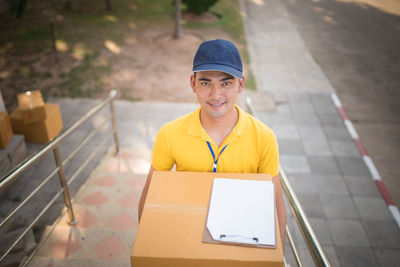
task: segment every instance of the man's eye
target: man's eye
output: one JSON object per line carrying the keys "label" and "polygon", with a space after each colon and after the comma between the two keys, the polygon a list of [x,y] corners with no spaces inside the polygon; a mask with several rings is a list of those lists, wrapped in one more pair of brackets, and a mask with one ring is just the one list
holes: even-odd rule
{"label": "man's eye", "polygon": [[201,82],[201,85],[204,86],[209,86],[209,83],[207,82]]}
{"label": "man's eye", "polygon": [[232,84],[231,83],[230,81],[227,81],[223,83],[224,86],[228,86]]}

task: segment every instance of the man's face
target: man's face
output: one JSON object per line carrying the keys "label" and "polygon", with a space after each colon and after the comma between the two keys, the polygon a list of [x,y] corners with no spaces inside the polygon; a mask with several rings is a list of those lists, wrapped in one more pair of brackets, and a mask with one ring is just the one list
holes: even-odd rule
{"label": "man's face", "polygon": [[233,110],[238,94],[242,92],[244,84],[244,78],[240,79],[240,80],[226,73],[218,71],[205,71],[203,72],[197,72],[195,77],[191,75],[191,86],[204,112],[209,116],[213,118],[221,118],[225,115]]}

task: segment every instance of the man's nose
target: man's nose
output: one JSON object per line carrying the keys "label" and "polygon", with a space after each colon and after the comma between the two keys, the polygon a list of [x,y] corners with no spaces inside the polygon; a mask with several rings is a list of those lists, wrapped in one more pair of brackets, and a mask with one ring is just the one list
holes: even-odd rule
{"label": "man's nose", "polygon": [[215,84],[211,86],[210,91],[210,97],[214,97],[214,98],[220,95],[221,93],[221,89],[219,85],[215,85]]}

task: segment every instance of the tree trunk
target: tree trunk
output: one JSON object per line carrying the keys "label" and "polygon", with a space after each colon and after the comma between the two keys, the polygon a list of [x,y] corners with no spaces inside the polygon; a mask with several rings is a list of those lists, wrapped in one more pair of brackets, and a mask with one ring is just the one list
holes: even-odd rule
{"label": "tree trunk", "polygon": [[59,62],[58,57],[58,55],[56,47],[56,42],[55,29],[54,22],[52,21],[49,22],[51,34],[52,40],[52,44],[53,52],[55,57],[55,61],[58,63]]}
{"label": "tree trunk", "polygon": [[112,0],[106,0],[106,10],[110,12],[111,12],[113,8],[112,5]]}
{"label": "tree trunk", "polygon": [[182,13],[181,10],[181,0],[175,0],[175,29],[174,38],[177,39],[181,38],[183,35],[182,31],[181,18]]}

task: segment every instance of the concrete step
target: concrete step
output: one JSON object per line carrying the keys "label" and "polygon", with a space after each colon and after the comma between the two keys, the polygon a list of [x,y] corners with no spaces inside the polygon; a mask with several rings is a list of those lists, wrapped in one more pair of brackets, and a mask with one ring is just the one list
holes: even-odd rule
{"label": "concrete step", "polygon": [[26,158],[27,154],[26,146],[25,143],[24,136],[19,134],[14,134],[10,142],[5,149],[1,149],[0,152],[0,176],[2,176],[6,174],[12,168],[16,166]]}
{"label": "concrete step", "polygon": [[[34,237],[33,231],[29,230],[24,236],[10,252],[4,260],[0,265],[1,266],[18,266],[22,258],[27,255],[36,247],[36,243]],[[18,229],[11,231],[0,236],[0,255],[2,256],[11,246],[19,237],[25,230],[25,228],[18,228]]]}

